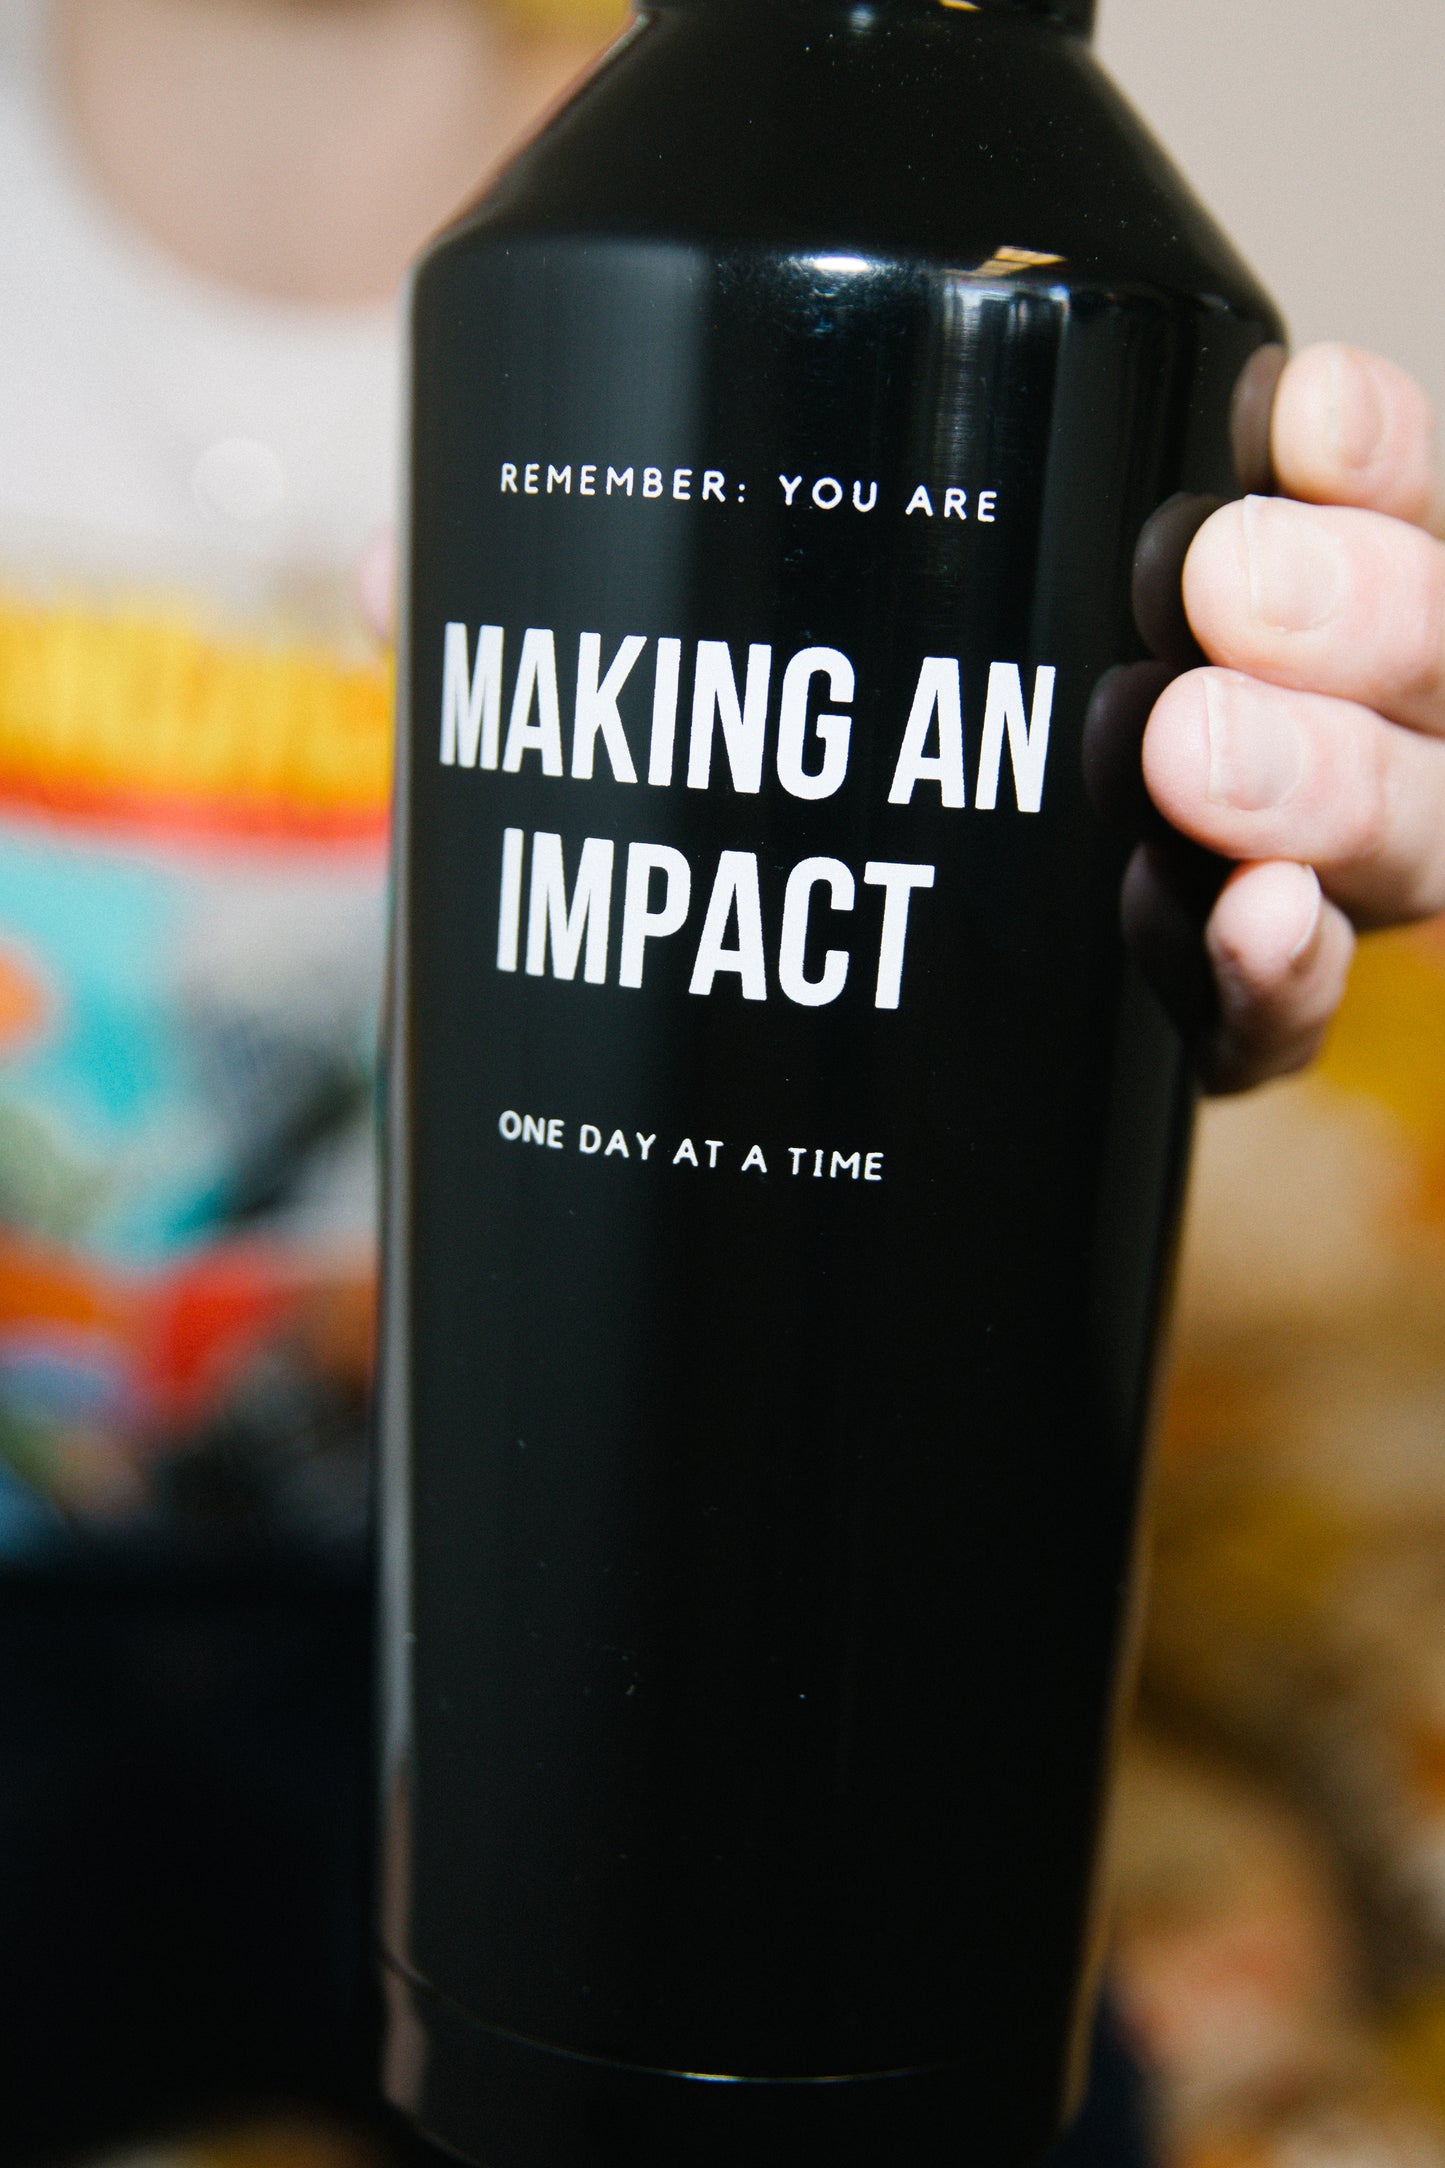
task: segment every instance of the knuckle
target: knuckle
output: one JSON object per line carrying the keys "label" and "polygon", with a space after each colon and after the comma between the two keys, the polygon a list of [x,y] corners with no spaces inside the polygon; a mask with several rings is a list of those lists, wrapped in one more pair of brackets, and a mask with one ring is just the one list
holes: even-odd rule
{"label": "knuckle", "polygon": [[1445,546],[1422,537],[1410,538],[1419,544],[1409,570],[1398,566],[1383,568],[1402,603],[1399,627],[1400,679],[1402,693],[1421,710],[1440,711],[1435,719],[1445,726]]}
{"label": "knuckle", "polygon": [[1386,726],[1373,717],[1349,731],[1353,757],[1343,760],[1335,784],[1342,826],[1337,855],[1344,863],[1370,867],[1389,855],[1394,825],[1393,750]]}
{"label": "knuckle", "polygon": [[1408,839],[1407,862],[1403,872],[1398,917],[1411,920],[1433,916],[1445,908],[1445,786],[1440,749],[1432,746],[1421,748],[1427,757],[1433,788],[1410,791],[1412,802],[1407,816],[1402,816],[1401,826]]}
{"label": "knuckle", "polygon": [[1375,683],[1394,702],[1403,702],[1411,716],[1445,727],[1445,545],[1396,520],[1371,516],[1362,554],[1356,559],[1354,633],[1362,638],[1363,683]]}

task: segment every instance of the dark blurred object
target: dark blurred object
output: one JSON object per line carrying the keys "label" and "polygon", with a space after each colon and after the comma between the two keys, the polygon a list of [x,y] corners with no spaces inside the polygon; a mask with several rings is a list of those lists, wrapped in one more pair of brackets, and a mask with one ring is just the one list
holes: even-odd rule
{"label": "dark blurred object", "polygon": [[1107,1999],[1100,2011],[1096,2026],[1089,2089],[1082,2111],[1069,2133],[1046,2157],[1040,2168],[1154,2168],[1159,2157],[1154,2138],[1150,2091],[1146,2078]]}
{"label": "dark blurred object", "polygon": [[211,1567],[204,1575],[115,1568],[6,1579],[0,1591],[0,2161],[20,2164],[270,2101],[362,2110],[374,2091],[375,2050],[368,1939],[371,1820],[369,1792],[370,1590],[360,1566],[289,1572],[282,1566]]}

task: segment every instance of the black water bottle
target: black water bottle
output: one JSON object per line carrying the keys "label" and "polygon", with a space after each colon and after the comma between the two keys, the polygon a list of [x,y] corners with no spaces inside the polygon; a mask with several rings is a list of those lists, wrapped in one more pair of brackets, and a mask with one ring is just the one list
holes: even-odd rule
{"label": "black water bottle", "polygon": [[1131,613],[1131,558],[1146,518],[1177,490],[1231,493],[1230,392],[1277,319],[1090,57],[1088,0],[660,0],[418,272],[399,821],[384,1360],[388,2085],[428,2135],[486,2168],[1014,2168],[1046,2147],[1072,2103],[1092,1965],[1096,1844],[1125,1658],[1143,1430],[1190,1109],[1181,1048],[1126,960],[1117,926],[1126,842],[1097,816],[1081,768],[1082,718],[1103,673],[1144,653]]}

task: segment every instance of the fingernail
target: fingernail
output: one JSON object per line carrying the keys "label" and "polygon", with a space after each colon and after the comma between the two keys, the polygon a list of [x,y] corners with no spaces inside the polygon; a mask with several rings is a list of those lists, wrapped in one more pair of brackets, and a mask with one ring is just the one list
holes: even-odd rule
{"label": "fingernail", "polygon": [[1300,733],[1287,710],[1242,696],[1236,680],[1207,673],[1202,675],[1209,748],[1209,796],[1214,802],[1242,811],[1265,810],[1286,803],[1303,780],[1306,750]]}
{"label": "fingernail", "polygon": [[1346,577],[1345,559],[1333,533],[1321,526],[1311,509],[1284,504],[1278,500],[1250,497],[1244,502],[1244,531],[1252,609],[1260,623],[1277,632],[1304,632],[1322,625],[1332,614],[1344,596]]}
{"label": "fingernail", "polygon": [[1323,896],[1319,880],[1312,867],[1302,867],[1301,871],[1309,876],[1310,890],[1306,905],[1306,916],[1303,929],[1289,951],[1289,962],[1293,965],[1301,961],[1314,944],[1320,929],[1323,912]]}
{"label": "fingernail", "polygon": [[1385,431],[1385,407],[1372,371],[1353,355],[1337,349],[1330,351],[1328,366],[1329,423],[1337,457],[1343,465],[1361,469],[1369,465],[1379,450]]}

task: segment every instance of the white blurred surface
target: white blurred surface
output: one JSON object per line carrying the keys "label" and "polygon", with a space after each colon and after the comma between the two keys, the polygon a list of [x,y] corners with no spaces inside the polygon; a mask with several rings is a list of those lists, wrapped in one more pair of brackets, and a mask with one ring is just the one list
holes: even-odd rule
{"label": "white blurred surface", "polygon": [[1417,374],[1445,414],[1445,0],[1149,0],[1101,0],[1096,49],[1283,308],[1296,346],[1333,336],[1378,348]]}

